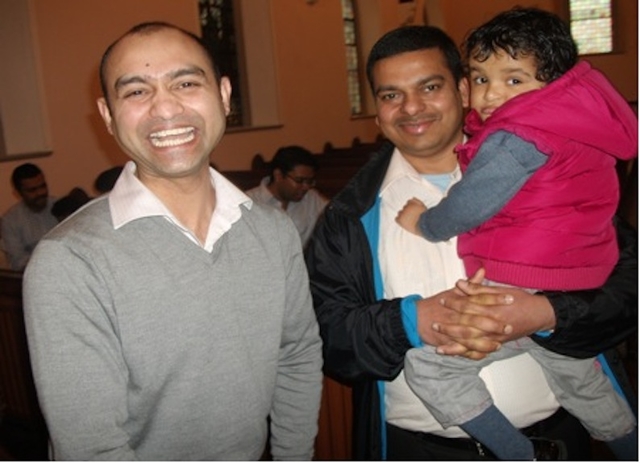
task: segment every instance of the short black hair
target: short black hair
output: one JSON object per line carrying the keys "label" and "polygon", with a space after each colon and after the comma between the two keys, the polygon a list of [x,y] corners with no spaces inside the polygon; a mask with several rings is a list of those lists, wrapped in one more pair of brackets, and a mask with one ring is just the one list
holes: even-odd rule
{"label": "short black hair", "polygon": [[140,23],[134,26],[108,46],[101,59],[99,70],[100,82],[102,93],[109,108],[108,88],[106,80],[106,69],[109,58],[113,50],[118,43],[125,38],[132,35],[146,35],[165,29],[172,29],[180,32],[191,39],[200,46],[208,60],[213,70],[216,81],[219,83],[222,75],[216,59],[211,48],[206,45],[202,38],[187,30],[167,22],[158,21]]}
{"label": "short black hair", "polygon": [[99,193],[103,194],[109,192],[114,186],[123,169],[123,166],[115,166],[104,171],[99,174],[94,183],[94,187]]}
{"label": "short black hair", "polygon": [[20,192],[22,187],[22,180],[33,178],[39,175],[43,174],[40,168],[34,164],[30,163],[24,163],[15,168],[12,174],[11,179],[12,184],[16,191]]}
{"label": "short black hair", "polygon": [[73,213],[85,204],[91,199],[83,189],[78,187],[76,187],[71,190],[69,194],[57,200],[52,207],[51,212],[60,222]]}
{"label": "short black hair", "polygon": [[561,18],[554,14],[537,8],[529,8],[515,7],[496,16],[484,24],[469,32],[462,46],[464,55],[467,62],[472,58],[481,62],[485,61],[490,56],[500,51],[506,52],[514,59],[526,56],[531,56],[535,59],[537,70],[536,79],[547,83],[557,79],[574,66],[578,59],[578,51],[569,27]]}
{"label": "short black hair", "polygon": [[289,172],[299,165],[305,165],[317,170],[319,165],[315,156],[308,149],[295,145],[290,145],[278,149],[269,164],[271,171],[272,181],[273,179],[273,171],[277,169],[281,171],[284,175]]}
{"label": "short black hair", "polygon": [[367,76],[371,89],[375,93],[373,78],[373,68],[378,61],[400,54],[408,52],[437,48],[443,53],[448,67],[457,83],[464,77],[464,70],[460,53],[455,43],[443,30],[433,26],[403,26],[386,33],[373,46],[368,57],[366,67]]}

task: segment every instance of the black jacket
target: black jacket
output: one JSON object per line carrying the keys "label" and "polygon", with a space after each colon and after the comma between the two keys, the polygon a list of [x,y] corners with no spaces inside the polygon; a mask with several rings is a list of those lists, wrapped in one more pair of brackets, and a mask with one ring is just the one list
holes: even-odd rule
{"label": "black jacket", "polygon": [[[376,385],[377,380],[389,381],[395,378],[403,368],[405,354],[411,347],[402,324],[399,299],[377,301],[373,278],[373,260],[367,237],[360,219],[374,204],[394,149],[390,143],[385,143],[339,194],[329,203],[314,232],[306,251],[312,295],[323,341],[325,374],[353,388],[353,457],[357,460],[378,460],[382,459],[381,446],[380,399]],[[620,226],[619,237],[622,251],[619,262],[612,275],[601,289],[568,293],[554,292],[547,294],[556,312],[557,324],[552,336],[535,340],[550,350],[576,357],[590,357],[611,348],[627,338],[637,328],[637,236],[630,227]]]}

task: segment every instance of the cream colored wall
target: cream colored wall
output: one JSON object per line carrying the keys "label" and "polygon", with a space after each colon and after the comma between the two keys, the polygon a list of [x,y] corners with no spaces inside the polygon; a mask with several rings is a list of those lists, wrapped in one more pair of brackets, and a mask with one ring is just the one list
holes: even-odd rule
{"label": "cream colored wall", "polygon": [[[80,186],[93,194],[92,183],[99,172],[126,159],[104,128],[95,107],[95,98],[100,94],[97,74],[100,57],[106,46],[135,23],[150,20],[167,20],[193,31],[199,32],[196,0],[29,0],[33,6],[47,112],[53,148],[53,155],[32,160],[45,170],[52,194],[62,196],[75,186]],[[226,134],[211,158],[222,169],[248,169],[252,156],[260,151],[268,158],[279,146],[292,143],[302,144],[315,151],[320,151],[327,140],[337,146],[346,145],[356,136],[365,141],[372,141],[378,133],[373,118],[351,119],[349,114],[340,4],[340,0],[318,0],[313,5],[304,0],[271,0],[271,13],[279,105],[280,127]],[[560,0],[534,1],[512,0],[417,0],[418,15],[423,15],[423,4],[438,9],[436,17],[459,44],[467,29],[498,11],[516,4],[534,4],[556,10]],[[628,99],[637,100],[637,0],[624,0],[619,2],[626,53],[592,60],[609,76]],[[363,0],[376,3],[369,9],[380,14],[371,21],[383,33],[406,19],[407,10],[400,8],[397,0]],[[0,213],[15,202],[9,181],[12,170],[23,161],[0,162]],[[374,32],[366,30],[370,40]]]}
{"label": "cream colored wall", "polygon": [[221,168],[236,169],[247,168],[252,156],[259,151],[269,159],[279,147],[285,144],[300,144],[314,151],[321,151],[325,142],[330,141],[336,146],[348,145],[355,136],[364,141],[374,141],[378,131],[372,118],[351,119],[346,84],[346,63],[342,28],[341,3],[337,0],[320,0],[310,5],[304,0],[271,0],[271,11],[279,100],[279,113],[281,128],[257,130],[226,134],[212,160]]}
{"label": "cream colored wall", "polygon": [[[156,20],[170,21],[195,32],[199,31],[196,0],[120,0],[98,1],[74,0],[32,0],[34,7],[43,75],[48,120],[51,128],[53,152],[51,156],[33,159],[44,170],[52,194],[61,196],[77,185],[93,194],[92,183],[98,173],[114,164],[125,162],[126,158],[104,128],[95,107],[95,100],[99,93],[98,64],[105,47],[128,28],[141,21]],[[327,140],[338,146],[347,145],[355,136],[366,142],[375,139],[378,132],[372,117],[351,121],[345,80],[346,66],[342,41],[341,10],[339,0],[322,0],[310,6],[305,0],[273,0],[271,4],[278,83],[280,126],[275,128],[228,133],[211,158],[222,169],[249,169],[251,158],[259,151],[269,158],[281,145],[297,143],[319,152]],[[10,186],[11,171],[24,160],[0,162],[0,214],[16,201]]]}

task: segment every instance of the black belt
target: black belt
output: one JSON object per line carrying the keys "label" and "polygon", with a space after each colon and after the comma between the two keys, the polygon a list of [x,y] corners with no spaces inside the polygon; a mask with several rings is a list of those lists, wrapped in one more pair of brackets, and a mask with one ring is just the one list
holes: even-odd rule
{"label": "black belt", "polygon": [[[495,457],[491,451],[484,446],[478,441],[472,438],[447,438],[433,434],[415,431],[410,431],[387,423],[387,425],[403,432],[407,432],[420,439],[431,444],[447,448],[471,451],[481,456]],[[525,428],[521,429],[522,433],[529,437],[538,437],[543,434],[545,430],[553,427],[567,416],[568,412],[561,407],[559,410],[547,418]]]}

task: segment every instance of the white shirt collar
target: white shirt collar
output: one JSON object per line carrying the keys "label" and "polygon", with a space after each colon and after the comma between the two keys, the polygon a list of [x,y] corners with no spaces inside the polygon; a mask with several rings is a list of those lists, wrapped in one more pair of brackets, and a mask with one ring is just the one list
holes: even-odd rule
{"label": "white shirt collar", "polygon": [[[419,183],[423,177],[405,158],[400,152],[398,148],[395,148],[386,174],[380,189],[379,195],[383,196],[388,188],[401,179],[409,178]],[[458,164],[456,167],[450,174],[452,177],[452,184],[458,181],[461,177],[461,172]]]}
{"label": "white shirt collar", "polygon": [[[196,239],[189,230],[182,226],[172,213],[168,209],[135,175],[136,167],[134,161],[129,161],[125,166],[122,173],[113,189],[109,194],[109,205],[114,229],[118,229],[130,222],[142,218],[156,216],[164,217],[178,227],[187,236],[193,241],[197,243]],[[241,217],[241,205],[249,209],[253,206],[250,198],[214,169],[210,168],[211,181],[216,190],[216,206],[213,214],[204,248],[209,251],[213,248],[213,244]]]}

